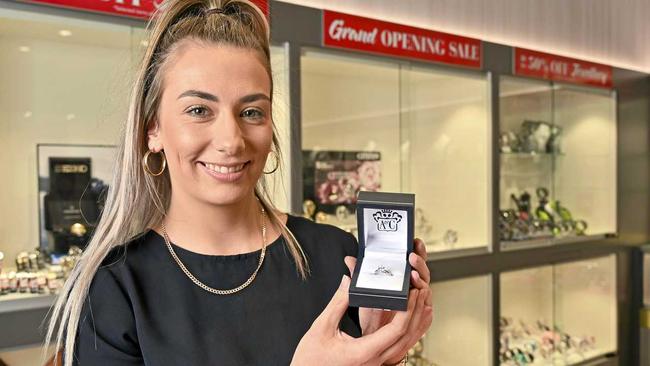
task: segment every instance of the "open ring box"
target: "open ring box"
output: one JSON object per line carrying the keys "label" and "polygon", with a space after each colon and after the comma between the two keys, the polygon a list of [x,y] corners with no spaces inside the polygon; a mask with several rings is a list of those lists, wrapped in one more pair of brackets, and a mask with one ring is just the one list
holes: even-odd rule
{"label": "open ring box", "polygon": [[361,191],[358,196],[356,212],[357,216],[359,251],[349,291],[349,300],[350,306],[382,309],[389,310],[407,310],[411,267],[408,261],[409,254],[413,251],[414,229],[414,205],[415,195],[406,193],[371,192]]}

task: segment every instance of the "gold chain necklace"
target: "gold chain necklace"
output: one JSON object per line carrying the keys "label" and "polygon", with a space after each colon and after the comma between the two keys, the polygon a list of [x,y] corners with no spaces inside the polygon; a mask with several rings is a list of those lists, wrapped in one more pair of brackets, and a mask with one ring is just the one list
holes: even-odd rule
{"label": "gold chain necklace", "polygon": [[258,265],[251,276],[242,284],[235,288],[225,290],[217,289],[208,286],[203,283],[194,276],[191,273],[185,266],[178,257],[172,247],[168,236],[166,230],[164,223],[161,223],[162,230],[167,247],[170,253],[181,269],[192,282],[204,290],[217,295],[229,295],[240,291],[247,287],[255,278],[262,264],[265,257],[266,243],[266,226],[265,221],[266,215],[264,207],[261,205],[262,225],[262,248]]}

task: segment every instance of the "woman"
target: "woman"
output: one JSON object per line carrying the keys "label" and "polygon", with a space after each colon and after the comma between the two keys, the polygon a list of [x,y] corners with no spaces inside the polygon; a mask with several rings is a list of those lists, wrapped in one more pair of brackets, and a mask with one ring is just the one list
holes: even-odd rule
{"label": "woman", "polygon": [[[279,167],[279,148],[271,116],[272,86],[269,46],[269,30],[265,17],[251,2],[238,0],[169,0],[154,16],[150,41],[132,93],[128,117],[114,175],[101,219],[89,244],[56,303],[46,345],[54,336],[58,346],[64,345],[64,365],[386,365],[399,364],[410,347],[423,335],[433,319],[424,244],[416,239],[416,252],[409,259],[413,267],[408,311],[394,312],[348,308],[349,273],[355,267],[356,238],[332,226],[319,224],[277,211],[270,200],[263,179]],[[264,171],[269,155],[271,171]]]}

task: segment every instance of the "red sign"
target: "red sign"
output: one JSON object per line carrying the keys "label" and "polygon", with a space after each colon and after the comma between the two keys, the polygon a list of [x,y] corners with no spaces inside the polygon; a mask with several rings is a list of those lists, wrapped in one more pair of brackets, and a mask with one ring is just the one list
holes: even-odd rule
{"label": "red sign", "polygon": [[[149,19],[164,0],[23,0],[27,2],[47,4],[62,7],[81,10],[103,13],[120,16],[130,17],[144,19]],[[268,17],[269,11],[268,0],[252,0]]]}
{"label": "red sign", "polygon": [[323,42],[324,46],[357,50],[374,53],[398,56],[477,68],[481,68],[481,60],[482,52],[480,40],[377,20],[324,10],[323,27]]}
{"label": "red sign", "polygon": [[519,48],[515,48],[514,57],[514,74],[542,78],[557,81],[562,81],[604,87],[611,87],[613,70],[611,66],[584,61],[540,52]]}

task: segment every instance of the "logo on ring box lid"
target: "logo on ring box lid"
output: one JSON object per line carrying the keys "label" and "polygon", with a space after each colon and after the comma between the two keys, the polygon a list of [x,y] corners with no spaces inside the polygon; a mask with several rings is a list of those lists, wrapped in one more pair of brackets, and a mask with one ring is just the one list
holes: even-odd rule
{"label": "logo on ring box lid", "polygon": [[398,230],[398,223],[402,220],[402,216],[397,212],[393,210],[387,209],[383,209],[378,211],[373,214],[373,218],[377,223],[377,231],[388,231],[393,232]]}

